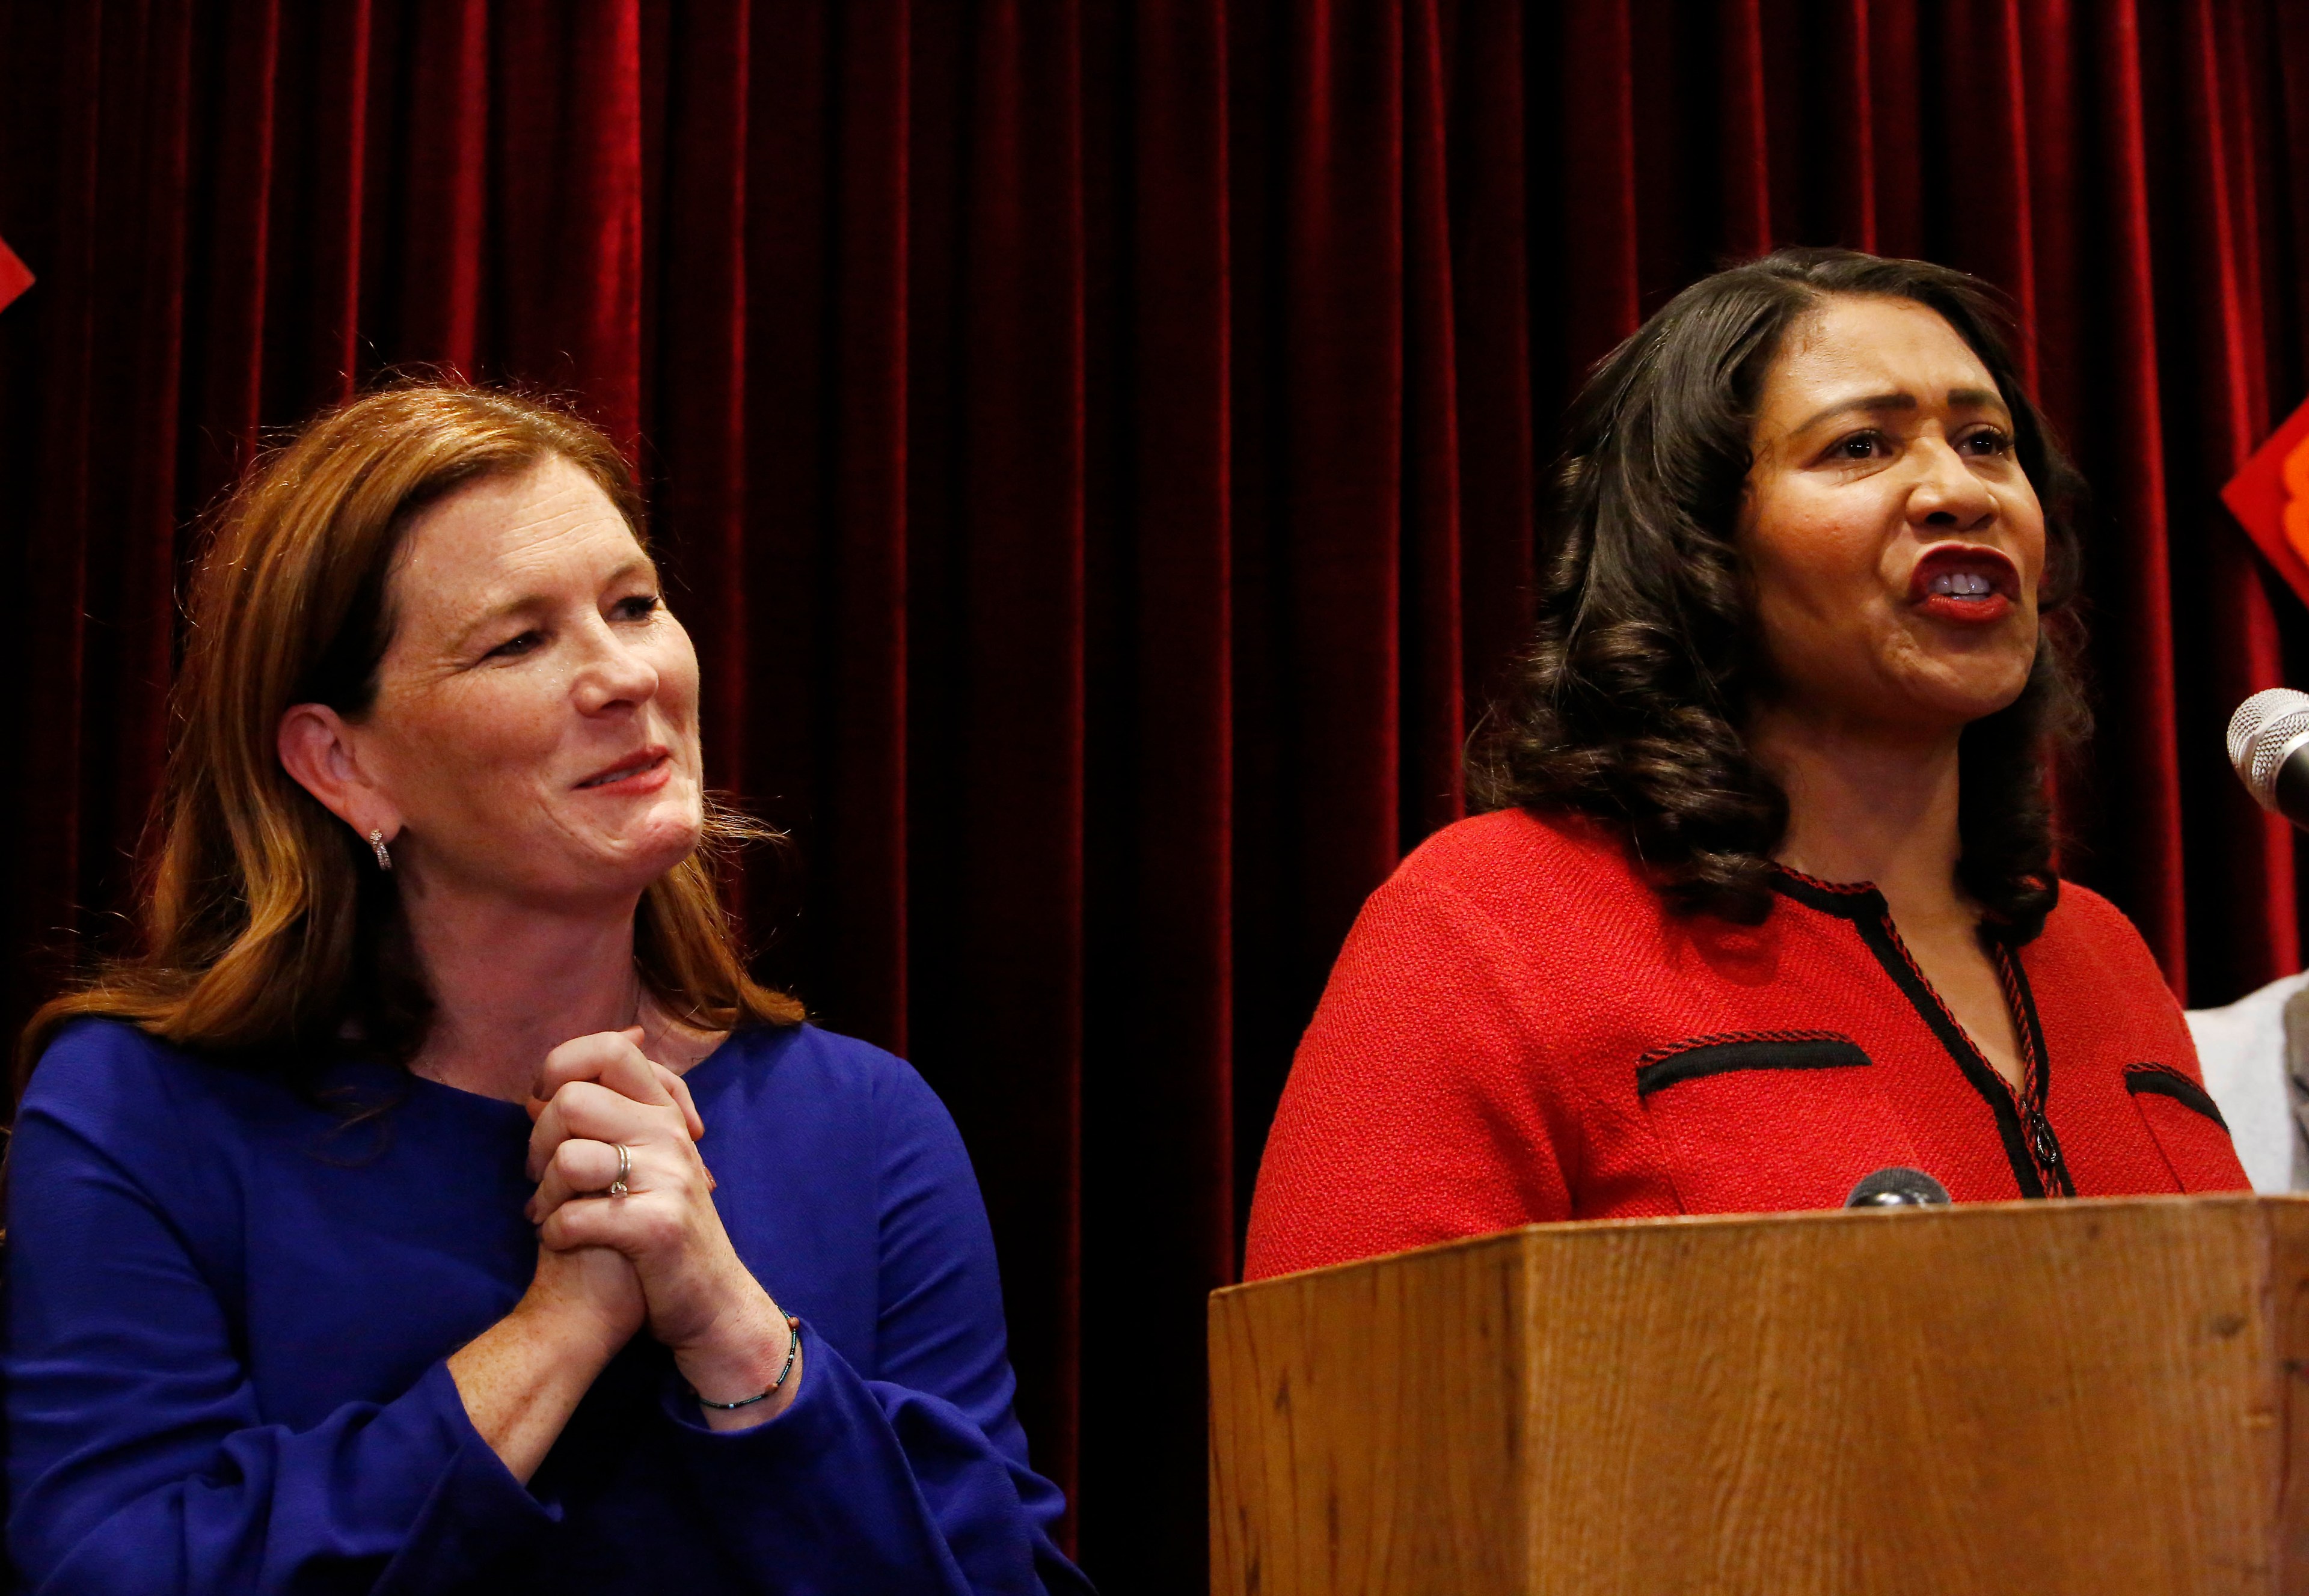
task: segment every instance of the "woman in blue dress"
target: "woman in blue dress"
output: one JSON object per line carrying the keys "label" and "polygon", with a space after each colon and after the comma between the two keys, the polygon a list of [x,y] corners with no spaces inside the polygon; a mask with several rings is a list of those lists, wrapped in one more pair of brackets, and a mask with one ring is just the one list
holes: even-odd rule
{"label": "woman in blue dress", "polygon": [[1063,1502],[1030,1468],[1017,1422],[991,1238],[967,1159],[943,1107],[904,1062],[804,1023],[799,1005],[747,977],[717,902],[713,861],[745,828],[702,792],[696,654],[662,599],[629,469],[606,439],[566,414],[505,394],[433,385],[378,393],[318,420],[255,473],[229,505],[199,579],[141,950],[37,1016],[7,1178],[9,1550],[23,1583],[48,1592],[1080,1592],[1087,1587],[1048,1538]]}

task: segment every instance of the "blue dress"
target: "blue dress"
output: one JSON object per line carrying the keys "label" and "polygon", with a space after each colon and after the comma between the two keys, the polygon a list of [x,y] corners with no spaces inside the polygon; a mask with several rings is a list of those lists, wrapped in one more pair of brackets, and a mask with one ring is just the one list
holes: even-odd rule
{"label": "blue dress", "polygon": [[1030,1469],[1014,1398],[992,1238],[965,1152],[943,1106],[908,1065],[868,1045],[809,1027],[741,1031],[689,1074],[724,1224],[739,1255],[784,1309],[803,1320],[803,1384],[783,1415],[743,1432],[708,1431],[662,1348],[643,1333],[601,1375],[526,1488],[472,1428],[445,1359],[509,1311],[532,1277],[536,1243],[523,1213],[528,1119],[520,1107],[366,1065],[338,1066],[317,1094],[221,1066],[109,1021],[87,1021],[64,1031],[32,1076],[9,1159],[5,1348],[9,1553],[29,1587],[56,1592],[1080,1592],[1088,1586],[1048,1539],[1061,1494]]}

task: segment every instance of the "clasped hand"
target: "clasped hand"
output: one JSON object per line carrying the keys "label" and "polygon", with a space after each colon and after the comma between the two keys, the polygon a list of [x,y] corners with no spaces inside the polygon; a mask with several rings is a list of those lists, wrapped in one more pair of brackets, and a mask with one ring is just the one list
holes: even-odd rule
{"label": "clasped hand", "polygon": [[[696,1147],[705,1130],[685,1081],[643,1054],[640,1028],[573,1039],[548,1055],[534,1091],[527,1175],[539,1183],[525,1212],[540,1235],[541,1270],[554,1255],[581,1258],[588,1248],[615,1253],[630,1267],[627,1281],[594,1264],[584,1271],[612,1333],[621,1344],[643,1321],[672,1353],[683,1376],[703,1398],[730,1402],[764,1390],[784,1365],[789,1332],[783,1315],[736,1255],[710,1196],[714,1184]],[[731,1412],[707,1415],[717,1428],[737,1428],[772,1417],[791,1402],[800,1370],[771,1400]],[[626,1195],[606,1195],[619,1171],[618,1146],[627,1149]]]}

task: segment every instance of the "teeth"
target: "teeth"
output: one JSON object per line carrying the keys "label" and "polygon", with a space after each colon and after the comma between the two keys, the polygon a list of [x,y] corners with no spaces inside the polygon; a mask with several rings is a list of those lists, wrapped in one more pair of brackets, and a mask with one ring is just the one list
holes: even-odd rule
{"label": "teeth", "polygon": [[1987,597],[1993,592],[1993,584],[1985,575],[1973,572],[1950,571],[1937,574],[1931,579],[1928,591],[1933,595],[1973,599]]}

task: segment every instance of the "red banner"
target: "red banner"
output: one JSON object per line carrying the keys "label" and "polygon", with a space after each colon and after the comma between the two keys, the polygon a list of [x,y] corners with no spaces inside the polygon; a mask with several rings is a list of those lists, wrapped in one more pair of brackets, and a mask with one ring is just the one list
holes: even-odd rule
{"label": "red banner", "polygon": [[2309,403],[2305,403],[2261,445],[2222,490],[2223,500],[2268,559],[2304,600],[2309,604]]}

